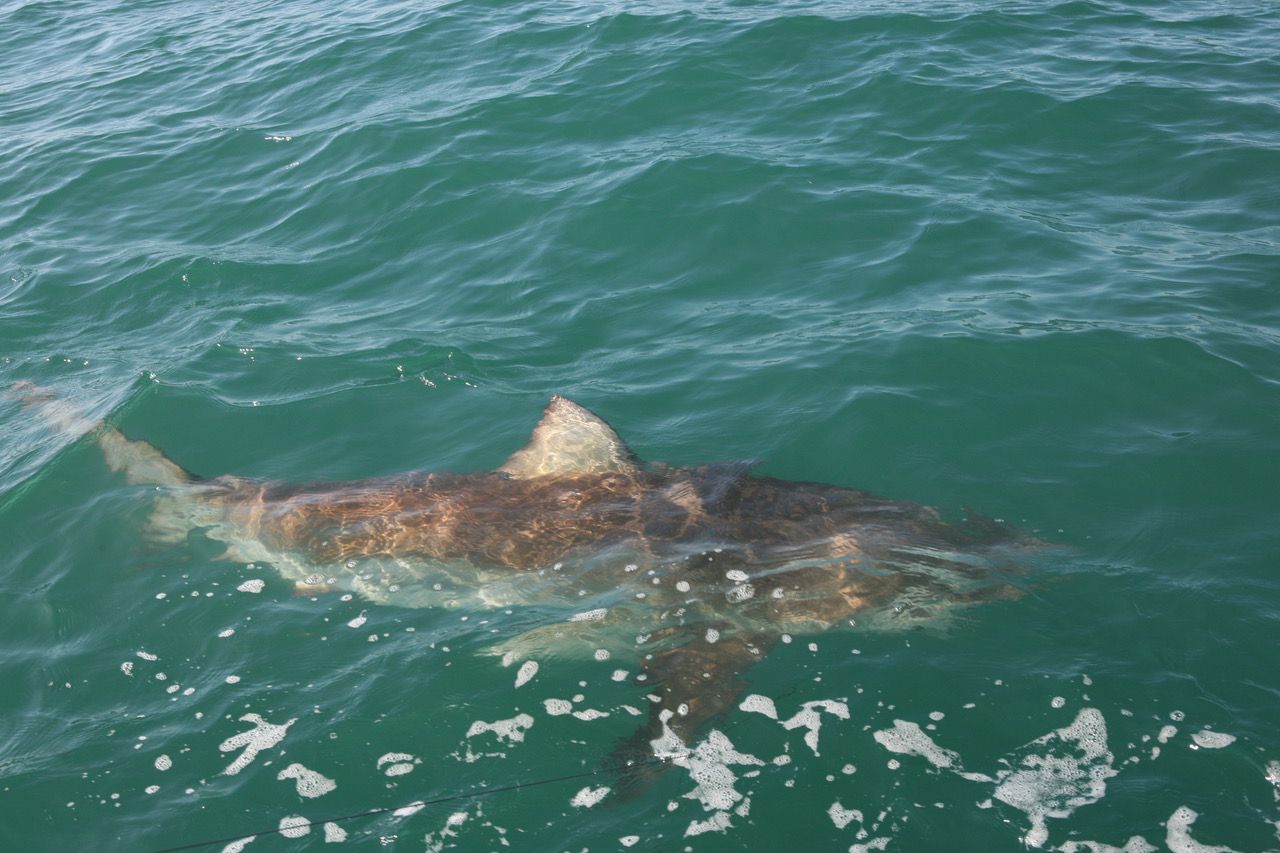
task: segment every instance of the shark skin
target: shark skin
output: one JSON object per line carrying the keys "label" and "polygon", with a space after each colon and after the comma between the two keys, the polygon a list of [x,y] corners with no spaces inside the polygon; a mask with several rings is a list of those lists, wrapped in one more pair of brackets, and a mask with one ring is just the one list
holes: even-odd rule
{"label": "shark skin", "polygon": [[495,654],[532,658],[607,654],[636,661],[650,702],[649,719],[612,754],[624,775],[623,792],[637,790],[654,775],[645,767],[676,738],[684,744],[733,708],[747,685],[742,675],[787,633],[811,634],[844,625],[903,629],[938,620],[958,606],[1021,595],[1010,579],[1019,572],[1020,559],[1045,544],[987,519],[947,524],[933,508],[844,487],[755,476],[748,462],[679,467],[642,464],[605,421],[567,398],[553,396],[527,444],[496,470],[476,473],[417,472],[355,481],[297,484],[224,476],[203,480],[185,471],[155,447],[79,417],[67,404],[37,387],[20,383],[11,390],[62,431],[92,434],[110,468],[160,491],[146,532],[154,540],[180,544],[193,530],[225,545],[225,559],[267,563],[305,589],[344,588],[388,606],[482,609],[533,603],[548,612],[545,625],[492,647]]}

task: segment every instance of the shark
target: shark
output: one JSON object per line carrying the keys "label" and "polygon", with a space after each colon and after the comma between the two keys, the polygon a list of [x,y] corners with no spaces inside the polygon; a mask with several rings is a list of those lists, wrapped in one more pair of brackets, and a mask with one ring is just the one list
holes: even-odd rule
{"label": "shark", "polygon": [[718,462],[684,467],[642,462],[604,418],[563,396],[552,396],[526,444],[494,470],[466,473],[425,470],[352,481],[293,483],[224,475],[208,478],[190,473],[149,442],[129,438],[107,422],[88,422],[67,403],[38,386],[20,383],[12,391],[60,430],[93,436],[108,467],[156,495],[145,533],[153,541],[181,544],[193,533],[222,544],[224,560],[268,564],[305,593],[343,588],[377,605],[477,610],[534,604],[542,617],[538,627],[492,644],[505,661],[589,655],[635,660],[649,703],[647,719],[612,752],[618,766],[636,766],[676,742],[687,744],[733,708],[748,686],[747,672],[780,641],[846,626],[898,630],[941,621],[959,607],[1022,595],[1021,559],[1045,544],[1021,531],[976,514],[949,523],[936,508],[841,486],[760,476],[751,461]]}

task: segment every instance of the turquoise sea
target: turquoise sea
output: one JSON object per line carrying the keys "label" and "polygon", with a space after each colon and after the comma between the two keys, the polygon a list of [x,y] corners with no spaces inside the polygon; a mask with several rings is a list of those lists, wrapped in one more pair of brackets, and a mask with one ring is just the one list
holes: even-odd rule
{"label": "turquoise sea", "polygon": [[1057,546],[1029,565],[1021,594],[908,630],[844,629],[793,637],[744,674],[749,701],[707,726],[701,763],[672,767],[638,797],[620,798],[602,763],[648,701],[634,661],[546,658],[526,684],[486,650],[540,624],[540,604],[463,612],[299,593],[270,565],[226,561],[206,536],[158,546],[144,535],[155,492],[109,471],[93,441],[55,430],[10,396],[0,400],[0,851],[151,851],[215,840],[200,850],[859,851],[1280,851],[1280,15],[1272,2],[698,2],[236,2],[3,0],[0,12],[0,388],[31,381],[201,474],[307,481],[493,468],[524,443],[553,392],[604,416],[644,459],[679,465],[757,458],[761,475],[833,484],[1008,521]]}

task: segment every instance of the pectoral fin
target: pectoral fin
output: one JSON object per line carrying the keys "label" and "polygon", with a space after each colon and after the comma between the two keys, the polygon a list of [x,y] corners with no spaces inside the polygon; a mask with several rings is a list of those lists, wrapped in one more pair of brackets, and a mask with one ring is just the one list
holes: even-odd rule
{"label": "pectoral fin", "polygon": [[662,765],[654,761],[655,747],[667,748],[672,734],[687,746],[712,721],[732,709],[748,684],[739,676],[763,657],[776,641],[776,635],[735,631],[726,626],[708,628],[705,624],[700,629],[703,633],[678,646],[657,653],[644,665],[645,683],[650,689],[650,712],[646,724],[618,744],[611,757],[619,776],[619,795],[625,799],[640,794],[661,772]]}

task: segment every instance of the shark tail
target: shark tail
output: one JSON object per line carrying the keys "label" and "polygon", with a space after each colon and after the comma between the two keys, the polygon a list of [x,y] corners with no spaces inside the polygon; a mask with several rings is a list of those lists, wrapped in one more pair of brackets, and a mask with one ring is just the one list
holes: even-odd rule
{"label": "shark tail", "polygon": [[124,473],[130,484],[174,486],[192,483],[196,478],[169,458],[155,446],[143,441],[128,439],[118,430],[104,422],[93,422],[70,403],[58,397],[51,391],[28,382],[17,382],[9,389],[9,393],[22,401],[25,408],[36,412],[55,429],[72,436],[92,435],[102,452],[107,465],[112,471]]}

